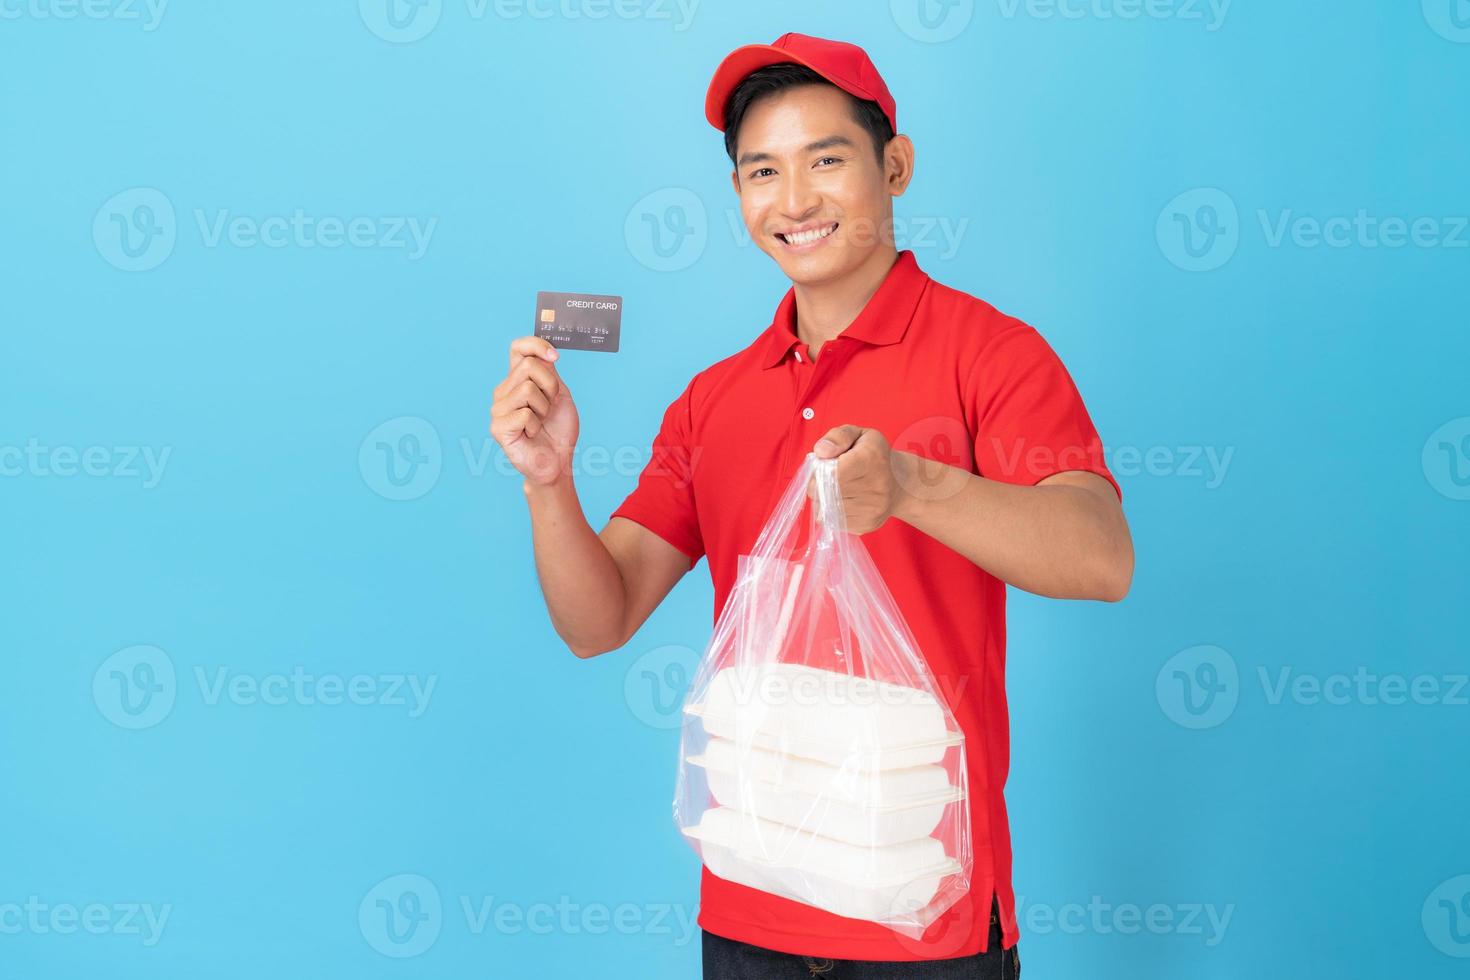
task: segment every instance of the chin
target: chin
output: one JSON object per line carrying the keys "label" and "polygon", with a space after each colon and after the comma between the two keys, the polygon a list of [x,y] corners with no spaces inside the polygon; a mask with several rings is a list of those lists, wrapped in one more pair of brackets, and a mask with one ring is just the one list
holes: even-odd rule
{"label": "chin", "polygon": [[838,279],[859,264],[860,257],[844,254],[846,250],[833,248],[806,255],[794,255],[785,253],[778,244],[777,250],[768,252],[792,283],[803,285],[814,285]]}

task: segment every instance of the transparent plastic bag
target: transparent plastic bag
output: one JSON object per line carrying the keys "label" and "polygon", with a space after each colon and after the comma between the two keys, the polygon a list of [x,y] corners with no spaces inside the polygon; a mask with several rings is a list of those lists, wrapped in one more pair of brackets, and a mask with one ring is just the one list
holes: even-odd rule
{"label": "transparent plastic bag", "polygon": [[[876,922],[914,939],[970,889],[972,864],[964,737],[887,588],[858,536],[846,532],[835,461],[807,455],[749,553],[738,558],[738,576],[685,699],[674,813],[677,826],[713,875],[851,918]],[[805,490],[814,476],[815,500]]]}

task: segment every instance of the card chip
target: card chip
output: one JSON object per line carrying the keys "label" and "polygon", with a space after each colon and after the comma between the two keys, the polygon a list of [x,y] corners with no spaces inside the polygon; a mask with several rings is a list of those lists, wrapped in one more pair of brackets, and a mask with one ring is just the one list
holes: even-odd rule
{"label": "card chip", "polygon": [[555,313],[554,309],[542,309],[540,312],[540,321],[544,323],[550,323],[555,321]]}

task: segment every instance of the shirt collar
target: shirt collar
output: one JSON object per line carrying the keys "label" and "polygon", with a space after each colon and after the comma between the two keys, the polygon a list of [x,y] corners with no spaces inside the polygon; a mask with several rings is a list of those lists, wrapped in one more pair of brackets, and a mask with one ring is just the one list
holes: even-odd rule
{"label": "shirt collar", "polygon": [[[850,337],[871,345],[890,345],[903,340],[929,278],[919,267],[911,249],[900,252],[881,284],[857,317],[839,336]],[[763,339],[762,368],[771,368],[782,362],[799,342],[795,329],[796,315],[795,290],[793,286],[782,299]]]}

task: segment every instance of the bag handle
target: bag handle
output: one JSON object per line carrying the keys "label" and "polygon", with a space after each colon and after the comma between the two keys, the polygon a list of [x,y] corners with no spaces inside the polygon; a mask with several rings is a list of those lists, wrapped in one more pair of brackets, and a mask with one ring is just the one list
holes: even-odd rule
{"label": "bag handle", "polygon": [[[837,458],[818,459],[813,452],[808,452],[781,496],[771,517],[763,528],[749,554],[757,562],[767,562],[774,559],[791,559],[796,549],[799,521],[808,504],[813,504],[808,522],[808,551],[817,547],[829,547],[841,540],[846,531],[846,522],[837,475]],[[815,479],[815,493],[812,501],[807,498],[807,485]]]}
{"label": "bag handle", "polygon": [[[807,454],[806,464],[815,480],[815,505],[813,509],[811,530],[815,540],[828,543],[836,536],[846,532],[845,514],[837,476],[838,458],[818,459],[813,452]],[[827,530],[816,539],[818,519]]]}

